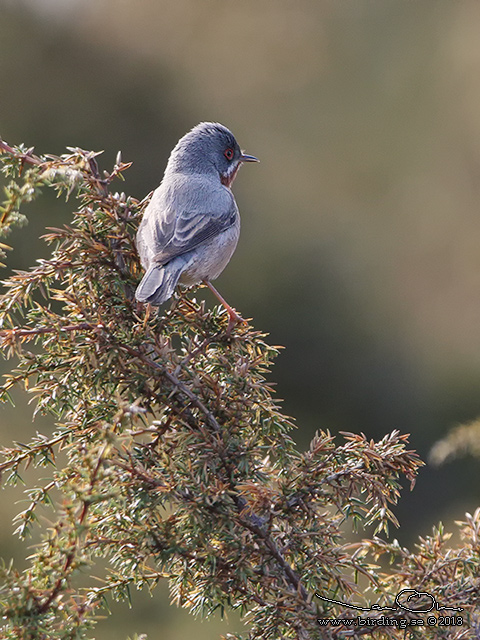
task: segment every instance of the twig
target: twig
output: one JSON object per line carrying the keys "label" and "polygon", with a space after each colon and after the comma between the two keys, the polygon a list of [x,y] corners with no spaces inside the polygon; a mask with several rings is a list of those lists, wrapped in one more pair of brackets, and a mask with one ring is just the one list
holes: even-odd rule
{"label": "twig", "polygon": [[[29,448],[24,452],[17,454],[14,460],[10,460],[1,464],[0,465],[0,472],[1,472],[13,466],[18,466],[19,464],[33,455],[46,449],[52,449],[52,448],[68,438],[72,433],[68,431],[56,437]],[[3,453],[7,454],[12,452],[12,448],[6,451],[4,449]]]}
{"label": "twig", "polygon": [[95,325],[87,322],[83,322],[75,325],[55,326],[35,328],[36,329],[27,329],[15,327],[11,329],[6,329],[0,330],[0,337],[13,336],[17,336],[21,337],[26,336],[40,335],[49,333],[53,333],[57,331],[65,331],[70,332],[87,329],[94,330],[104,329],[104,325]]}
{"label": "twig", "polygon": [[[66,557],[63,569],[63,575],[58,578],[52,590],[43,603],[37,606],[37,613],[42,614],[46,612],[53,601],[56,599],[60,592],[63,584],[66,579],[66,575],[75,557],[76,546],[75,544],[75,549],[70,551]],[[90,494],[92,493],[95,483],[96,483],[100,467],[103,461],[103,457],[109,445],[105,443],[99,456],[93,472],[90,484]],[[90,504],[89,499],[84,499],[81,512],[78,521],[79,525],[83,525],[87,515]],[[76,543],[78,545],[78,539]]]}
{"label": "twig", "polygon": [[29,149],[24,153],[18,152],[4,141],[0,137],[0,152],[5,152],[20,160],[24,163],[26,162],[33,165],[40,165],[45,163],[37,156],[32,154],[33,148]]}

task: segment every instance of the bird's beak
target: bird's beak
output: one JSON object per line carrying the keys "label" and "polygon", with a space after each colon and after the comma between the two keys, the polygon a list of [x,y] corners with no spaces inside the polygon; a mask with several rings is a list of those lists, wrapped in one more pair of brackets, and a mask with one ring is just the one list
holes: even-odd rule
{"label": "bird's beak", "polygon": [[242,153],[239,158],[240,162],[259,162],[259,160],[254,156],[248,154]]}

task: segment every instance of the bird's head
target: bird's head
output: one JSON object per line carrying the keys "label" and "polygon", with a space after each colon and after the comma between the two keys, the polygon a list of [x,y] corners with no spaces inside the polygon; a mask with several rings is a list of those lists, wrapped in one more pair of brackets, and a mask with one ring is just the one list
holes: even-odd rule
{"label": "bird's head", "polygon": [[219,123],[203,122],[195,127],[179,140],[170,157],[169,164],[174,170],[188,173],[205,174],[217,173],[223,185],[230,187],[242,162],[258,162],[257,158],[242,152],[235,138],[229,129]]}

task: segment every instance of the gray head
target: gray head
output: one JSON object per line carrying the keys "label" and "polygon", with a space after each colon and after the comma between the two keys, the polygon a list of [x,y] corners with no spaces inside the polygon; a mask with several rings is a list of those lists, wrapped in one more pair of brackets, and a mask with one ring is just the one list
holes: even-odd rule
{"label": "gray head", "polygon": [[217,174],[224,185],[230,187],[242,162],[252,162],[259,161],[254,157],[242,152],[235,138],[229,129],[219,123],[203,122],[196,126],[189,132],[181,138],[171,153],[167,167],[167,171],[186,173],[194,173]]}

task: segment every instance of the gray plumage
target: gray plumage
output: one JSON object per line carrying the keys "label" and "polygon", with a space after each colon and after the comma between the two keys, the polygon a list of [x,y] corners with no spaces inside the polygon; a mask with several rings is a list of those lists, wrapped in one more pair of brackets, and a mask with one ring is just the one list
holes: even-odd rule
{"label": "gray plumage", "polygon": [[221,124],[204,122],[196,126],[179,141],[170,155],[162,182],[153,195],[146,209],[137,234],[137,245],[142,265],[146,272],[135,293],[137,300],[159,305],[171,297],[177,284],[188,286],[217,278],[228,263],[236,247],[240,231],[240,218],[237,206],[230,187],[242,162],[257,161],[254,157],[242,153],[232,133]]}

